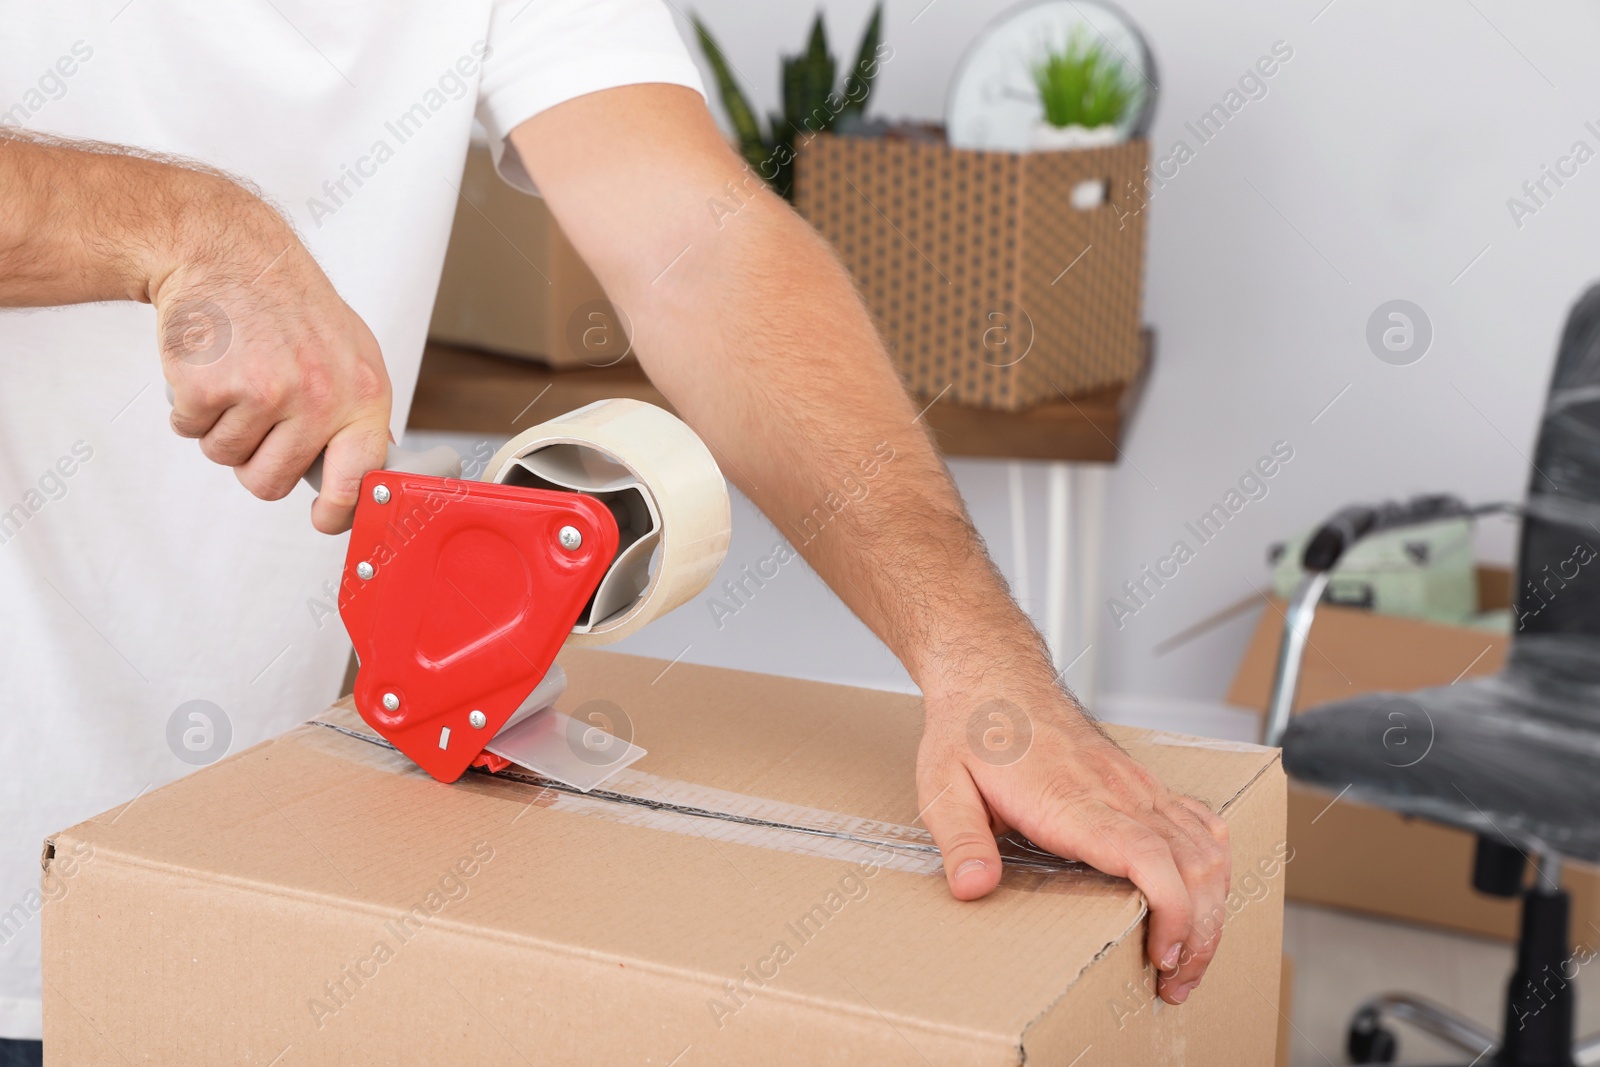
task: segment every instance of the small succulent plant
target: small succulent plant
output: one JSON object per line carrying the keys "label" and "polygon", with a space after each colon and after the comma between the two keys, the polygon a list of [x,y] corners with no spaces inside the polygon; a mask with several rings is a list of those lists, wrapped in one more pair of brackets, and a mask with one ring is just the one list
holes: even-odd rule
{"label": "small succulent plant", "polygon": [[869,20],[858,49],[856,61],[841,83],[837,83],[837,63],[829,48],[822,12],[814,19],[805,49],[798,55],[781,57],[782,112],[771,114],[766,132],[718,44],[698,16],[692,19],[700,44],[712,69],[722,103],[733,126],[742,156],[781,196],[791,197],[795,144],[864,114],[879,65],[882,13],[881,0]]}
{"label": "small succulent plant", "polygon": [[1074,31],[1060,50],[1050,50],[1032,66],[1031,72],[1047,122],[1054,127],[1079,126],[1090,128],[1115,124],[1122,120],[1136,101],[1137,89],[1120,60],[1112,56],[1100,42],[1087,40],[1081,28]]}

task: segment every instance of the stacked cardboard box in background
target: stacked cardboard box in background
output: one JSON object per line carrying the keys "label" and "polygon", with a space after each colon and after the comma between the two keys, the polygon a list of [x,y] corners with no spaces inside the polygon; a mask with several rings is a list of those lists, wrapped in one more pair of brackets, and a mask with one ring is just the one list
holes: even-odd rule
{"label": "stacked cardboard box in background", "polygon": [[[909,389],[924,398],[1009,411],[1128,385],[1140,376],[1147,354],[1141,319],[1146,204],[1140,193],[1149,146],[1141,140],[1103,148],[1016,154],[954,150],[938,141],[821,135],[807,143],[796,162],[795,207],[829,240],[856,279]],[[618,314],[541,199],[524,195],[498,179],[487,148],[471,149],[429,335],[434,340],[543,362],[556,369],[609,366],[629,357],[629,325]],[[1094,189],[1101,201],[1089,207],[1079,196]]]}
{"label": "stacked cardboard box in background", "polygon": [[429,336],[434,340],[538,361],[556,368],[608,367],[629,357],[628,324],[619,321],[601,286],[553,218],[543,199],[518,191],[498,178],[488,148],[475,146],[469,152]]}

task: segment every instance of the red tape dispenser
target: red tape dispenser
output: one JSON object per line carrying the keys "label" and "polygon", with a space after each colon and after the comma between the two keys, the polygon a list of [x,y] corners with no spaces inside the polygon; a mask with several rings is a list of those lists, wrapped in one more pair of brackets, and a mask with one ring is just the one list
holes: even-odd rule
{"label": "red tape dispenser", "polygon": [[646,753],[640,747],[552,710],[565,678],[554,662],[564,643],[595,644],[619,639],[700,593],[713,578],[727,548],[730,524],[726,485],[707,448],[686,426],[660,408],[627,399],[598,402],[526,431],[491,458],[480,481],[438,475],[437,452],[431,465],[391,451],[389,469],[372,471],[363,479],[341,584],[339,608],[359,660],[353,700],[363,720],[434,778],[451,783],[473,765],[497,772],[513,762],[586,791]]}
{"label": "red tape dispenser", "polygon": [[351,535],[341,610],[360,664],[354,695],[361,716],[434,778],[451,783],[484,754],[484,746],[508,721],[546,673],[615,556],[620,534],[615,519],[601,501],[578,494],[374,470],[362,482],[362,500]]}

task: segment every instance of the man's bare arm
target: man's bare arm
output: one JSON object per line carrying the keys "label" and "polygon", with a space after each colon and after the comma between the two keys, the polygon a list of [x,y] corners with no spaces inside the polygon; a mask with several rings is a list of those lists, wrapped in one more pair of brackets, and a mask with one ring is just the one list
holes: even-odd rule
{"label": "man's bare arm", "polygon": [[[1046,846],[1137,882],[1153,904],[1148,954],[1163,971],[1162,995],[1183,1001],[1215,952],[1229,875],[1225,825],[1199,802],[1171,793],[1104,736],[1060,687],[1036,630],[1009,596],[898,379],[847,274],[826,245],[731,152],[696,93],[670,86],[634,86],[583,96],[528,120],[510,138],[560,223],[634,327],[634,349],[653,380],[710,444],[732,479],[774,520],[830,585],[905,664],[926,697],[926,724],[916,772],[924,820],[941,848],[952,892],[966,900],[991,892],[1002,873],[993,833],[1014,827]],[[1027,754],[1006,766],[987,761],[969,743],[969,723],[987,705],[1023,712],[1033,737]]]}
{"label": "man's bare arm", "polygon": [[357,315],[345,305],[286,221],[250,189],[215,171],[114,146],[67,142],[11,130],[0,134],[0,307],[50,306],[120,299],[150,303],[156,307],[163,373],[176,392],[171,424],[179,434],[199,439],[206,457],[235,469],[240,481],[256,495],[272,500],[286,495],[319,452],[328,449],[323,490],[313,506],[313,522],[328,533],[348,527],[361,475],[382,463],[388,438],[389,386],[376,341]]}

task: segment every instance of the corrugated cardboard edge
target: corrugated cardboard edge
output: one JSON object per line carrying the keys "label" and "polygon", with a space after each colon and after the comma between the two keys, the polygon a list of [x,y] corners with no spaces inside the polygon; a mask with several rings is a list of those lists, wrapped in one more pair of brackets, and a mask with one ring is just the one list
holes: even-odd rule
{"label": "corrugated cardboard edge", "polygon": [[[1172,1008],[1154,996],[1154,971],[1145,959],[1143,938],[1129,936],[1144,927],[1149,907],[1142,905],[1135,921],[1100,951],[1050,1007],[1025,1027],[1016,1063],[1071,1064],[1075,1067],[1146,1062],[1152,1047],[1161,1048],[1166,1063],[1244,1067],[1273,1064],[1276,1053],[1283,905],[1283,864],[1261,898],[1239,897],[1244,903],[1229,919],[1221,948],[1204,981],[1184,1008]],[[1229,826],[1233,865],[1232,893],[1241,893],[1246,877],[1260,879],[1260,865],[1284,847],[1286,781],[1279,758],[1267,762],[1220,808]],[[1185,1007],[1200,1005],[1213,996],[1235,999],[1226,1009],[1185,1015]],[[1156,1028],[1155,1038],[1138,1032],[1141,1027]],[[1169,743],[1180,743],[1178,735],[1166,735]],[[1194,747],[1206,747],[1206,740],[1196,738]],[[1258,980],[1251,981],[1252,964]]]}
{"label": "corrugated cardboard edge", "polygon": [[1292,1053],[1292,1041],[1294,1029],[1291,1021],[1293,1014],[1294,969],[1292,958],[1284,954],[1281,962],[1279,992],[1279,1024],[1277,1036],[1275,1067],[1289,1067]]}

